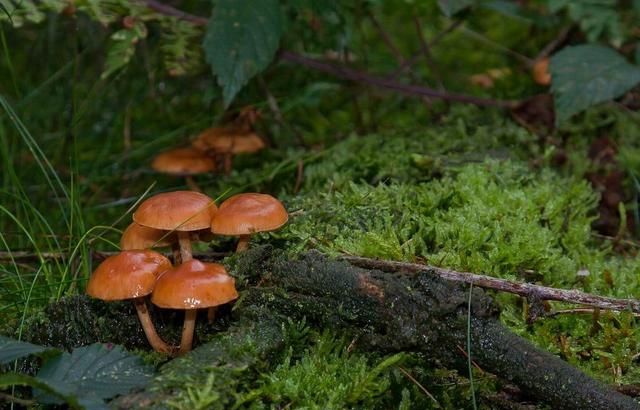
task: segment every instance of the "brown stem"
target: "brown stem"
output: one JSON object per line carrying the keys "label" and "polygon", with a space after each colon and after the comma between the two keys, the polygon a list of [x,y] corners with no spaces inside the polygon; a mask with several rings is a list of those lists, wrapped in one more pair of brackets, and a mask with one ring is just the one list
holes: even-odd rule
{"label": "brown stem", "polygon": [[511,100],[498,100],[473,96],[469,95],[436,90],[431,88],[418,85],[404,84],[388,78],[373,75],[366,72],[359,71],[340,65],[331,64],[323,61],[311,58],[286,50],[280,50],[279,57],[283,60],[299,64],[312,69],[334,75],[334,76],[356,82],[364,83],[378,87],[396,91],[402,94],[412,96],[425,96],[437,98],[447,101],[451,101],[471,104],[479,106],[490,106],[504,108],[512,108],[517,106],[519,102]]}
{"label": "brown stem", "polygon": [[476,286],[516,294],[523,297],[565,302],[595,307],[606,310],[623,311],[628,310],[635,313],[640,313],[640,301],[633,299],[623,299],[606,297],[590,294],[576,290],[568,290],[542,286],[524,282],[515,282],[498,278],[466,272],[460,272],[433,266],[404,262],[380,260],[355,256],[345,256],[340,257],[355,266],[371,269],[376,269],[391,272],[399,272],[403,271],[415,274],[423,273],[436,275],[447,280],[472,284]]}
{"label": "brown stem", "polygon": [[186,185],[192,190],[198,192],[203,192],[201,188],[199,187],[191,175],[189,175],[185,177],[185,179]]}
{"label": "brown stem", "polygon": [[241,235],[236,248],[236,252],[238,253],[247,250],[249,246],[249,243],[250,235]]}
{"label": "brown stem", "polygon": [[215,314],[217,310],[217,306],[212,307],[208,308],[207,316],[208,320],[209,323],[213,323],[213,322],[215,318]]}
{"label": "brown stem", "polygon": [[144,297],[134,298],[133,302],[136,308],[137,313],[147,339],[154,350],[163,353],[173,354],[176,349],[163,341],[157,333],[148,311]]}
{"label": "brown stem", "polygon": [[185,316],[182,333],[180,346],[178,354],[181,355],[186,353],[190,351],[192,347],[195,324],[197,313],[197,309],[187,309],[185,312]]}
{"label": "brown stem", "polygon": [[184,12],[173,7],[169,5],[153,0],[145,0],[146,5],[151,9],[156,11],[162,14],[174,17],[191,23],[195,25],[205,25],[208,23],[208,19],[203,17],[197,16]]}
{"label": "brown stem", "polygon": [[192,259],[192,250],[190,237],[190,233],[187,231],[177,231],[178,240],[180,249],[181,262],[184,263]]}
{"label": "brown stem", "polygon": [[180,246],[178,242],[174,242],[171,246],[174,263],[174,265],[180,265],[182,262],[180,250]]}
{"label": "brown stem", "polygon": [[227,152],[223,154],[224,162],[224,171],[226,175],[230,174],[232,170],[232,161],[233,155],[231,152]]}

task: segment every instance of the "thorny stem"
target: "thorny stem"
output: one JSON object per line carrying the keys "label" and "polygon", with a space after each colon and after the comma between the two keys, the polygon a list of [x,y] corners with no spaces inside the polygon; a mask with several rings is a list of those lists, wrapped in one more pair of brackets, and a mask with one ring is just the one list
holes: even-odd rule
{"label": "thorny stem", "polygon": [[176,348],[167,344],[161,338],[157,333],[154,325],[150,317],[144,297],[140,297],[133,300],[137,313],[147,339],[154,350],[163,353],[172,354],[175,352]]}

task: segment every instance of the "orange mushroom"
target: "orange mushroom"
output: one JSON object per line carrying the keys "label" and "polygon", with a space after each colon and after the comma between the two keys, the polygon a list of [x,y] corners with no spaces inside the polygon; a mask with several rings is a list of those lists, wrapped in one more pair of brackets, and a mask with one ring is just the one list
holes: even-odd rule
{"label": "orange mushroom", "polygon": [[154,170],[162,173],[185,177],[187,185],[192,189],[201,193],[201,190],[193,179],[193,175],[211,172],[216,169],[216,164],[212,159],[200,150],[190,147],[174,149],[161,153],[155,157],[151,165]]}
{"label": "orange mushroom", "polygon": [[156,195],[144,201],[133,214],[133,220],[140,225],[151,228],[176,232],[180,248],[181,261],[185,262],[192,259],[192,253],[190,233],[209,228],[212,215],[217,209],[212,199],[202,193],[191,191],[175,191]]}
{"label": "orange mushroom", "polygon": [[111,256],[104,260],[92,274],[88,283],[86,291],[92,297],[108,301],[132,299],[147,339],[152,347],[158,352],[171,353],[176,350],[162,340],[157,333],[149,314],[144,297],[153,291],[158,275],[172,267],[170,261],[161,254],[151,251],[134,250],[136,251],[124,251],[116,255]]}
{"label": "orange mushroom", "polygon": [[211,153],[222,158],[224,171],[226,174],[230,173],[232,166],[232,159],[234,155],[242,153],[253,153],[262,150],[265,146],[264,141],[255,133],[243,127],[229,126],[212,128],[203,131],[192,143],[193,147],[203,152]]}
{"label": "orange mushroom", "polygon": [[177,243],[177,239],[176,235],[168,231],[151,228],[137,224],[136,222],[132,222],[124,231],[120,241],[120,250],[141,250],[156,247],[161,247],[170,246],[175,243]]}
{"label": "orange mushroom", "polygon": [[542,85],[547,86],[551,83],[552,77],[548,70],[550,59],[546,57],[536,61],[533,66],[532,73],[535,83]]}
{"label": "orange mushroom", "polygon": [[197,309],[204,308],[213,308],[236,299],[238,294],[235,288],[235,281],[233,277],[229,276],[223,265],[212,263],[205,263],[192,259],[179,266],[166,272],[158,279],[151,299],[154,304],[162,308],[179,309],[185,309],[185,317],[181,339],[179,354],[183,354],[191,350],[197,313]]}
{"label": "orange mushroom", "polygon": [[213,216],[211,222],[211,231],[216,234],[235,236],[241,236],[235,251],[239,252],[247,249],[250,235],[257,233],[276,230],[288,221],[288,214],[282,203],[270,195],[257,193],[245,193],[232,196],[221,204],[220,208]]}

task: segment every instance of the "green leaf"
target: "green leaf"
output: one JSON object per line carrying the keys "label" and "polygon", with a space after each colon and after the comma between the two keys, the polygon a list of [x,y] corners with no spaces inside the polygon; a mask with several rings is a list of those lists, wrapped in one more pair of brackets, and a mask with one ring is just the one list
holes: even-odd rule
{"label": "green leaf", "polygon": [[[143,365],[139,357],[128,353],[118,346],[109,348],[101,344],[95,344],[73,350],[72,354],[66,353],[46,362],[37,375],[37,379],[46,383],[57,391],[67,396],[78,397],[81,403],[96,403],[144,386],[149,382],[152,372],[148,366]],[[41,402],[47,404],[60,404],[59,399],[41,391],[35,391],[34,396]]]}
{"label": "green leaf", "polygon": [[473,0],[438,0],[438,4],[442,12],[445,16],[450,18],[459,12],[473,5],[476,2]]}
{"label": "green leaf", "polygon": [[19,358],[49,350],[58,350],[52,348],[40,346],[29,343],[16,340],[4,336],[0,336],[0,364],[7,364]]}
{"label": "green leaf", "polygon": [[207,61],[211,66],[213,74],[217,76],[218,85],[222,86],[225,106],[228,106],[240,89],[254,76],[266,68],[273,58],[278,47],[283,28],[283,20],[278,0],[221,0],[217,2],[207,28],[203,44]]}
{"label": "green leaf", "polygon": [[631,64],[622,56],[610,48],[597,45],[582,45],[573,47],[566,47],[552,57],[550,67],[552,78],[552,91],[554,95],[556,114],[556,123],[560,124],[573,115],[596,104],[614,99],[620,96],[640,82],[640,67]]}
{"label": "green leaf", "polygon": [[43,381],[31,376],[13,373],[7,373],[0,375],[0,390],[8,387],[17,385],[24,386],[28,386],[39,389],[46,392],[48,394],[57,398],[62,402],[66,402],[72,409],[82,409],[87,407],[80,404],[80,403],[74,396],[68,396],[64,393],[59,391],[54,387]]}
{"label": "green leaf", "polygon": [[101,75],[102,80],[128,64],[135,53],[135,47],[139,40],[145,38],[147,34],[146,26],[141,22],[136,22],[133,28],[118,30],[111,35],[111,40],[105,63],[105,67]]}

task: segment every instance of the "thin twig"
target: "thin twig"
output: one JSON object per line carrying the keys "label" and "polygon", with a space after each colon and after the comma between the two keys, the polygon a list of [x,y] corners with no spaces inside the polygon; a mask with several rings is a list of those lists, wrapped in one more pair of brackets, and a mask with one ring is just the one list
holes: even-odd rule
{"label": "thin twig", "polygon": [[364,83],[378,87],[396,91],[402,94],[410,96],[425,96],[437,98],[447,101],[451,101],[471,104],[479,106],[488,106],[504,108],[515,108],[519,103],[519,101],[509,100],[499,100],[436,90],[431,88],[418,85],[414,85],[397,82],[391,79],[370,74],[366,72],[358,71],[344,66],[332,64],[319,60],[308,57],[286,50],[282,50],[279,54],[281,59],[336,76],[337,77],[356,82]]}
{"label": "thin twig", "polygon": [[0,392],[0,400],[9,401],[7,402],[12,402],[25,407],[29,407],[33,406],[37,403],[35,400],[23,399],[7,393]]}
{"label": "thin twig", "polygon": [[[303,56],[287,50],[282,50],[279,54],[281,59],[302,65],[306,67],[334,75],[338,77],[356,82],[360,82],[379,87],[396,91],[404,95],[424,97],[429,97],[481,106],[489,106],[505,108],[513,108],[518,105],[519,101],[489,99],[454,93],[445,92],[422,86],[399,83],[391,79],[377,76],[338,65],[334,65],[318,60]],[[206,25],[208,19],[187,13],[154,0],[144,0],[145,4],[150,8],[160,13],[172,16],[197,25]],[[453,23],[448,30],[451,31],[461,23]]]}
{"label": "thin twig", "polygon": [[560,31],[558,35],[543,48],[538,54],[535,58],[535,62],[549,56],[559,45],[565,41],[568,35],[572,28],[571,26],[567,26]]}
{"label": "thin twig", "polygon": [[[462,25],[463,19],[454,21],[442,31],[435,36],[433,38],[428,45],[431,49],[437,44],[448,34],[452,32]],[[416,63],[423,55],[422,51],[421,51],[408,58],[410,59],[405,60],[405,63],[398,68],[389,75],[392,78],[400,74],[409,67]]]}
{"label": "thin twig", "polygon": [[[15,260],[18,261],[29,261],[40,262],[41,260],[60,259],[64,259],[69,257],[69,254],[64,252],[51,252],[37,253],[26,251],[18,251],[14,252],[0,252],[0,262]],[[227,256],[232,255],[232,252],[205,252],[192,255],[195,258],[204,261],[213,261],[222,259]],[[111,256],[118,254],[120,252],[102,251],[98,251],[92,250],[90,254],[92,258],[99,261]],[[169,253],[165,253],[165,256],[171,258],[173,254]]]}
{"label": "thin twig", "polygon": [[276,98],[274,96],[270,91],[268,86],[262,75],[257,75],[258,84],[265,94],[270,111],[272,112],[273,116],[277,123],[290,133],[295,138],[299,145],[304,146],[304,140],[300,134],[291,126],[285,121]]}
{"label": "thin twig", "polygon": [[[593,314],[599,310],[596,308],[574,308],[572,309],[557,310],[545,313],[544,317],[551,317],[568,314]],[[640,317],[640,313],[631,313],[635,317]]]}
{"label": "thin twig", "polygon": [[547,300],[564,302],[595,307],[605,310],[622,311],[629,311],[640,314],[640,301],[633,299],[610,298],[587,293],[574,289],[568,290],[549,287],[523,282],[516,282],[498,278],[466,272],[460,272],[433,266],[404,262],[380,260],[355,256],[345,255],[340,258],[354,265],[371,269],[377,269],[390,272],[406,272],[412,274],[433,274],[447,280],[472,284],[484,288],[510,293],[529,298],[534,297],[540,300]]}
{"label": "thin twig", "polygon": [[433,395],[420,383],[406,370],[402,367],[401,366],[397,366],[397,367],[400,371],[402,373],[413,383],[426,395],[439,407],[441,407],[439,403]]}
{"label": "thin twig", "polygon": [[466,27],[462,27],[462,32],[470,36],[487,45],[503,52],[511,56],[520,61],[528,67],[532,67],[535,61],[532,59],[522,54],[508,48],[490,39],[482,34],[475,31]]}
{"label": "thin twig", "polygon": [[[405,58],[404,57],[388,33],[384,28],[375,15],[369,12],[369,17],[380,36],[387,47],[391,52],[399,65],[399,66],[403,66],[405,62]],[[411,80],[415,82],[419,80],[418,76],[412,68],[408,65],[407,70]],[[429,97],[423,96],[422,99],[424,103],[428,106],[431,104]]]}
{"label": "thin twig", "polygon": [[191,23],[195,25],[205,25],[208,23],[208,19],[206,18],[190,14],[182,11],[171,6],[155,0],[144,0],[144,3],[151,9],[159,13],[177,18]]}
{"label": "thin twig", "polygon": [[296,194],[298,193],[302,185],[304,178],[304,162],[302,159],[297,162],[296,180],[293,192]]}
{"label": "thin twig", "polygon": [[445,87],[438,69],[435,63],[435,61],[431,52],[430,47],[425,38],[424,33],[420,19],[416,16],[414,16],[414,23],[419,41],[421,50],[428,65],[438,85],[439,91],[445,91]]}

